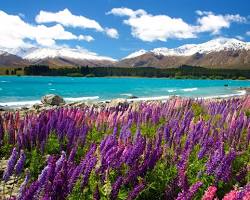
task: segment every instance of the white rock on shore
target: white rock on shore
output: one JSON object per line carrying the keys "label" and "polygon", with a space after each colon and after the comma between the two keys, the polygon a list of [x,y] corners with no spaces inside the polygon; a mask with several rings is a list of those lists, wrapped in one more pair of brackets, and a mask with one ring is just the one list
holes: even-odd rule
{"label": "white rock on shore", "polygon": [[53,94],[50,94],[43,96],[41,100],[42,103],[47,105],[56,106],[62,105],[66,103],[65,102],[63,98],[57,95]]}

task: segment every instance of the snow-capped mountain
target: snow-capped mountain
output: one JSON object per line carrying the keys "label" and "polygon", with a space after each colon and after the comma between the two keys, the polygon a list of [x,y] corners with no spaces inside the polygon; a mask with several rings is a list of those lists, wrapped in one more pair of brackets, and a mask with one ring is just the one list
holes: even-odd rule
{"label": "snow-capped mountain", "polygon": [[199,66],[211,68],[233,68],[250,69],[250,42],[244,42],[236,39],[228,38],[219,38],[200,44],[188,44],[175,48],[156,48],[149,51],[142,49],[133,53],[118,61],[112,58],[98,55],[94,53],[81,48],[57,47],[49,48],[33,47],[10,49],[0,47],[0,66],[9,66],[13,65],[18,66],[26,66],[32,64],[41,64],[60,67],[71,66],[82,66],[87,65],[91,66],[128,67],[153,67],[166,68],[177,67],[183,65]]}
{"label": "snow-capped mountain", "polygon": [[78,60],[102,60],[115,61],[115,59],[109,57],[101,56],[83,49],[78,48],[80,49],[66,48],[61,47],[59,48],[37,48],[27,53],[23,56],[24,59],[31,60],[40,60],[48,58],[66,58]]}
{"label": "snow-capped mountain", "polygon": [[147,53],[147,51],[143,49],[140,50],[135,52],[134,52],[130,54],[124,58],[122,59],[128,59],[140,56],[146,53]]}
{"label": "snow-capped mountain", "polygon": [[84,60],[84,59],[89,60],[102,60],[117,61],[114,59],[109,57],[101,56],[97,55],[96,53],[90,52],[84,49],[78,48],[57,47],[51,48],[27,47],[29,48],[12,48],[14,49],[0,47],[0,54],[7,53],[15,55],[28,60],[39,60],[49,58],[56,58],[58,57],[75,59]]}
{"label": "snow-capped mountain", "polygon": [[199,66],[213,68],[239,68],[250,69],[250,42],[245,42],[232,38],[217,38],[204,43],[198,44],[188,44],[175,48],[156,48],[152,50],[148,51],[141,51],[135,52],[126,57],[117,64],[118,66],[127,67],[125,66],[136,67],[153,67],[166,68],[177,67],[183,65]]}
{"label": "snow-capped mountain", "polygon": [[[16,48],[11,49],[9,48],[1,48],[0,46],[0,56],[2,51],[4,53],[8,52],[10,55],[14,55],[24,61],[26,61],[22,63],[35,64],[42,64],[56,66],[76,66],[80,65],[101,66],[109,66],[113,64],[116,60],[112,58],[103,56],[100,56],[95,53],[86,50],[81,48],[72,48],[64,47],[44,48],[40,47]],[[0,64],[1,66],[1,62],[0,60]]]}
{"label": "snow-capped mountain", "polygon": [[[250,50],[250,42],[244,42],[233,38],[227,39],[229,38],[216,38],[218,39],[211,40],[207,42],[200,44],[188,44],[175,48],[170,49],[165,47],[161,48],[156,48],[148,52],[140,52],[142,53],[137,55],[139,56],[142,55],[146,53],[150,53],[150,52],[156,55],[171,56],[189,56],[193,55],[197,53],[204,54],[208,54],[213,52],[226,51],[248,50]],[[133,53],[129,55],[136,55],[137,52]],[[135,57],[137,56],[132,56]]]}
{"label": "snow-capped mountain", "polygon": [[3,56],[8,56],[10,54],[8,52],[1,50],[0,51],[0,55]]}

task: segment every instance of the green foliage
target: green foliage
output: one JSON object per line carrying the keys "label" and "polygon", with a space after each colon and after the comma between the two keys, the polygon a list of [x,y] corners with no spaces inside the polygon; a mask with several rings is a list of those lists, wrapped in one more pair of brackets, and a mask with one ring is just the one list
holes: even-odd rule
{"label": "green foliage", "polygon": [[12,149],[13,149],[13,145],[6,143],[0,147],[0,158],[4,158],[2,157],[8,158],[11,153]]}
{"label": "green foliage", "polygon": [[200,150],[200,146],[198,145],[197,144],[191,153],[189,158],[187,174],[189,183],[191,185],[197,182],[198,181],[202,181],[203,185],[202,186],[197,193],[195,197],[196,200],[201,199],[202,196],[207,188],[214,183],[214,177],[212,176],[207,175],[205,172],[205,165],[207,161],[207,158],[205,157],[199,160],[197,155]]}
{"label": "green foliage", "polygon": [[31,175],[32,178],[35,179],[37,178],[45,164],[45,160],[43,156],[42,156],[40,152],[35,149],[30,152],[26,152],[26,161],[25,166],[29,168]]}
{"label": "green foliage", "polygon": [[4,157],[7,158],[9,157],[12,151],[12,147],[13,149],[14,145],[8,143],[8,135],[9,134],[5,133],[3,139],[3,145],[0,146],[0,158]]}
{"label": "green foliage", "polygon": [[162,199],[164,194],[164,191],[166,187],[170,182],[172,180],[177,176],[177,170],[176,166],[167,164],[167,163],[162,160],[160,162],[159,160],[153,170],[148,172],[145,178],[145,179],[148,184],[147,186],[141,193],[138,197],[137,199],[139,200],[154,199]]}
{"label": "green foliage", "polygon": [[[249,147],[248,146],[247,151],[243,152],[241,155],[237,156],[233,162],[232,169],[233,174],[236,175],[237,173],[238,172],[242,170],[247,168],[247,166],[250,166],[250,156],[249,158],[250,152],[250,144]],[[243,184],[243,185],[249,182],[250,182],[250,172],[248,169],[245,179],[241,181],[242,182],[237,184]]]}
{"label": "green foliage", "polygon": [[81,179],[78,179],[78,180],[75,185],[72,191],[68,197],[66,198],[69,200],[74,200],[85,199],[83,191],[81,188]]}
{"label": "green foliage", "polygon": [[118,194],[118,200],[126,200],[128,195],[128,192],[126,188],[125,187],[125,186],[121,188]]}
{"label": "green foliage", "polygon": [[238,79],[239,80],[246,80],[247,78],[243,76],[239,76]]}
{"label": "green foliage", "polygon": [[87,74],[85,77],[89,78],[94,77],[96,76],[93,74]]}
{"label": "green foliage", "polygon": [[84,76],[80,73],[70,73],[65,76],[72,77],[82,77]]}
{"label": "green foliage", "polygon": [[245,113],[245,114],[247,117],[248,119],[250,116],[250,110],[246,110]]}
{"label": "green foliage", "polygon": [[49,136],[45,146],[45,152],[48,154],[59,154],[60,152],[60,144],[58,139],[56,135],[57,134],[51,133]]}
{"label": "green foliage", "polygon": [[87,141],[88,143],[92,143],[94,141],[97,143],[99,143],[102,139],[105,134],[108,134],[103,131],[101,131],[97,130],[94,126],[93,129],[90,130],[87,135]]}
{"label": "green foliage", "polygon": [[159,77],[193,79],[204,79],[208,78],[213,79],[228,79],[232,78],[236,79],[237,77],[241,80],[248,79],[250,78],[250,70],[228,69],[213,69],[205,68],[197,66],[187,66],[185,65],[178,68],[170,68],[164,69],[149,67],[143,68],[145,67],[138,67],[134,68],[126,67],[90,67],[86,66],[78,67],[67,68],[62,66],[59,68],[50,68],[45,65],[32,65],[24,68],[24,75],[39,75],[56,76],[54,75],[60,76],[77,75],[81,74],[83,76],[88,77],[123,76],[146,77]]}
{"label": "green foliage", "polygon": [[80,161],[83,156],[86,152],[86,149],[80,146],[78,146],[77,151],[75,157],[75,161],[78,163],[80,163]]}
{"label": "green foliage", "polygon": [[203,110],[202,106],[197,103],[193,103],[191,108],[194,114],[195,118],[196,119],[200,117],[201,115],[205,113],[204,108]]}
{"label": "green foliage", "polygon": [[140,127],[141,133],[142,135],[147,137],[152,138],[154,137],[157,130],[157,126],[152,125],[149,121],[148,123],[147,123],[143,125],[141,125],[141,129]]}
{"label": "green foliage", "polygon": [[112,188],[112,186],[110,180],[109,179],[105,181],[103,185],[100,189],[101,195],[103,198],[107,198],[107,200],[110,195]]}

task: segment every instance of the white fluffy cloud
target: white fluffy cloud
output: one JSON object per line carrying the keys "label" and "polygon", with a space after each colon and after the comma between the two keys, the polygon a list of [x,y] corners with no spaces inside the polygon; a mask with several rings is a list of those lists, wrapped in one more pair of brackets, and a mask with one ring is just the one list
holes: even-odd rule
{"label": "white fluffy cloud", "polygon": [[133,36],[140,39],[144,41],[149,41],[151,42],[156,40],[165,41],[169,38],[192,38],[196,37],[191,26],[185,22],[180,18],[172,18],[168,16],[164,15],[156,15],[154,16],[141,9],[137,10],[133,10],[128,8],[114,8],[106,14],[112,14],[118,16],[126,16],[129,18],[123,22],[131,27]]}
{"label": "white fluffy cloud", "polygon": [[184,39],[189,38],[193,38],[197,37],[197,34],[203,32],[209,32],[213,34],[218,34],[222,28],[229,28],[232,22],[241,23],[246,22],[246,18],[239,15],[215,15],[214,13],[200,10],[196,11],[197,15],[199,16],[196,24],[190,24],[186,22],[180,18],[173,18],[169,16],[165,15],[153,15],[148,13],[144,10],[140,9],[138,10],[134,10],[127,8],[121,7],[123,8],[114,8],[106,14],[112,14],[116,16],[127,17],[123,22],[131,27],[131,34],[136,38],[138,38],[144,41],[148,41],[150,42],[158,40],[161,41],[165,41],[170,38]]}
{"label": "white fluffy cloud", "polygon": [[250,31],[247,31],[246,34],[248,36],[250,36]]}
{"label": "white fluffy cloud", "polygon": [[78,38],[79,40],[83,40],[89,42],[93,41],[94,39],[92,36],[88,35],[79,35]]}
{"label": "white fluffy cloud", "polygon": [[234,37],[236,38],[243,41],[245,38],[242,36],[238,35]]}
{"label": "white fluffy cloud", "polygon": [[49,23],[53,22],[58,23],[66,27],[72,27],[77,28],[75,27],[86,29],[93,29],[97,31],[106,33],[106,35],[112,38],[116,38],[116,40],[119,36],[119,35],[117,30],[113,28],[103,28],[97,21],[87,18],[83,16],[73,15],[68,9],[64,9],[64,10],[56,12],[40,11],[40,12],[36,17],[36,22],[39,23]]}
{"label": "white fluffy cloud", "polygon": [[146,15],[142,15],[138,17],[132,17],[127,20],[124,21],[124,23],[132,27],[132,35],[135,37],[140,39],[144,41],[149,41],[151,42],[156,40],[165,41],[169,38],[194,38],[196,37],[194,33],[192,32],[193,28],[181,19],[179,18],[172,18],[168,16],[164,15],[158,15],[154,16],[147,14]]}
{"label": "white fluffy cloud", "polygon": [[84,35],[77,36],[72,33],[65,30],[62,25],[57,24],[49,27],[44,25],[32,25],[23,21],[18,15],[10,15],[0,10],[0,46],[10,48],[14,48],[23,46],[27,45],[26,39],[32,41],[30,42],[35,42],[40,45],[47,46],[52,46],[56,44],[56,40],[83,40],[90,41],[94,39],[90,36],[82,36]]}
{"label": "white fluffy cloud", "polygon": [[94,29],[98,31],[103,31],[103,29],[99,23],[94,20],[86,18],[87,17],[81,16],[77,16],[72,14],[68,9],[64,9],[64,10],[58,12],[52,13],[54,12],[40,11],[40,12],[36,17],[36,22],[39,23],[46,23],[55,22],[63,25],[64,26],[73,27],[77,27]]}
{"label": "white fluffy cloud", "polygon": [[105,28],[106,34],[110,37],[116,39],[120,38],[119,37],[119,34],[117,30],[113,28]]}
{"label": "white fluffy cloud", "polygon": [[210,32],[213,34],[218,34],[222,28],[229,28],[232,22],[240,23],[244,23],[246,22],[246,18],[243,17],[238,14],[234,15],[228,15],[230,14],[224,15],[216,15],[212,12],[201,11],[199,10],[195,12],[200,16],[197,21],[198,24],[196,32]]}
{"label": "white fluffy cloud", "polygon": [[110,11],[105,14],[112,14],[118,16],[125,16],[134,17],[142,15],[146,15],[147,13],[147,12],[141,9],[135,10],[134,10],[127,8],[124,7],[120,8],[114,8]]}

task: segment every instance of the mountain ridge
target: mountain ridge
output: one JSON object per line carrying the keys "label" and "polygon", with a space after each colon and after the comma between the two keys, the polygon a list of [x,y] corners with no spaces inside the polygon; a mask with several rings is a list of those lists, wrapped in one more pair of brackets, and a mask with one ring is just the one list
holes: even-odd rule
{"label": "mountain ridge", "polygon": [[36,64],[42,64],[52,66],[70,66],[70,67],[86,65],[92,66],[127,67],[151,67],[164,68],[177,67],[183,65],[200,66],[210,68],[233,68],[250,69],[250,42],[245,42],[232,38],[218,38],[199,44],[187,44],[174,48],[167,48],[165,47],[157,48],[147,51],[143,49],[132,53],[125,57],[119,60],[104,56],[100,56],[94,53],[81,48],[58,47],[50,48],[39,48],[35,47],[11,49],[0,48],[0,66],[10,65],[9,66],[20,64],[22,66]]}

